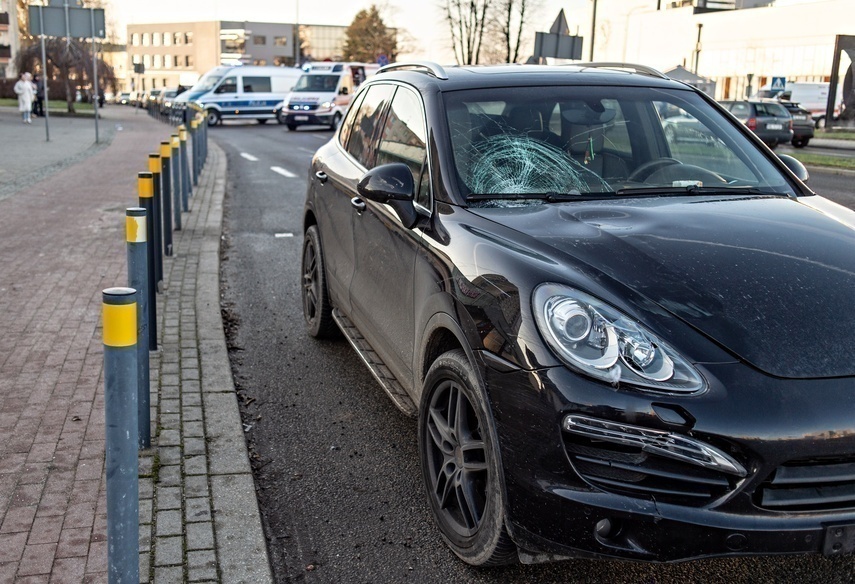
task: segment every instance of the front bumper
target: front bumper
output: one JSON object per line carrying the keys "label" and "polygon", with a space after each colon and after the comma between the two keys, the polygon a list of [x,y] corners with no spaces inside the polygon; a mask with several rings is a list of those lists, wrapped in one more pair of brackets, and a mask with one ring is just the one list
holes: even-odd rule
{"label": "front bumper", "polygon": [[[485,361],[482,371],[493,408],[502,459],[509,532],[520,548],[531,553],[573,557],[602,556],[664,562],[725,555],[821,553],[838,556],[855,549],[855,498],[834,508],[776,506],[775,497],[790,490],[776,490],[774,478],[783,466],[802,461],[843,461],[842,467],[855,462],[854,380],[776,381],[739,364],[709,366],[704,370],[711,389],[702,396],[677,398],[614,390],[560,367],[531,372],[499,372]],[[653,461],[651,455],[616,449],[595,441],[580,442],[560,429],[562,418],[571,412],[637,426],[669,430],[701,440],[733,455],[749,470],[746,478],[711,472],[687,464]],[[843,529],[842,545],[834,550],[836,528]],[[648,467],[661,474],[654,481],[643,475]],[[855,477],[842,488],[855,491]]]}
{"label": "front bumper", "polygon": [[286,112],[284,116],[285,123],[289,125],[331,125],[334,113],[331,111],[324,113],[307,112],[299,113],[294,113]]}

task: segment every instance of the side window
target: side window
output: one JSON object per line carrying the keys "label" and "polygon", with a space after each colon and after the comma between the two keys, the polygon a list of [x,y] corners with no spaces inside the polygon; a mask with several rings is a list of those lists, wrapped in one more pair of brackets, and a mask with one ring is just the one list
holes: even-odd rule
{"label": "side window", "polygon": [[750,109],[747,103],[743,102],[734,102],[730,108],[731,113],[740,120],[744,120],[750,117]]}
{"label": "side window", "polygon": [[270,77],[243,77],[243,93],[254,93],[271,92],[271,81]]}
{"label": "side window", "polygon": [[373,155],[373,141],[378,125],[382,120],[382,114],[395,89],[393,85],[384,85],[378,84],[369,88],[354,118],[347,146],[347,151],[366,168],[370,168]]}
{"label": "side window", "polygon": [[365,91],[352,101],[343,121],[340,126],[339,139],[340,144],[347,150],[348,140],[351,133],[353,123],[362,101],[365,95]]}
{"label": "side window", "polygon": [[215,91],[216,94],[227,93],[237,93],[237,82],[235,77],[228,77],[219,85]]}
{"label": "side window", "polygon": [[398,88],[392,101],[380,141],[378,145],[375,164],[378,165],[396,162],[405,163],[411,170],[417,195],[417,201],[424,206],[429,205],[429,189],[427,176],[422,182],[423,174],[422,170],[426,163],[426,131],[422,104],[417,95],[408,89]]}

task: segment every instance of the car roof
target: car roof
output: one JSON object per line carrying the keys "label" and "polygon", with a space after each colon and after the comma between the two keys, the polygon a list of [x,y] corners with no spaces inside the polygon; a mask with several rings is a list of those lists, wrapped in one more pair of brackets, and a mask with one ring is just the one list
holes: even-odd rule
{"label": "car roof", "polygon": [[439,91],[454,91],[463,89],[536,86],[543,85],[601,85],[657,87],[674,89],[695,90],[681,82],[673,80],[654,70],[643,66],[627,64],[588,64],[557,66],[504,64],[500,65],[455,66],[443,67],[433,64],[421,62],[412,64],[402,63],[383,68],[367,82],[376,83],[385,80],[397,80],[406,82],[422,89],[434,88]]}

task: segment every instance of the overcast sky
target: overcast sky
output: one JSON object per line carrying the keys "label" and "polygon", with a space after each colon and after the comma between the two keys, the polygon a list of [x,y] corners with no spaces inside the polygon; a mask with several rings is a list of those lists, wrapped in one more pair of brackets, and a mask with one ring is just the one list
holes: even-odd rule
{"label": "overcast sky", "polygon": [[[299,18],[299,22],[309,24],[349,25],[359,10],[369,7],[373,2],[356,0],[323,0],[319,1],[269,0],[112,0],[112,8],[108,10],[108,21],[117,23],[123,38],[126,24],[132,23],[181,22],[215,20],[227,20],[269,22],[293,22]],[[402,57],[426,59],[447,63],[453,62],[448,33],[441,6],[441,0],[390,0],[376,2],[387,25],[403,29],[409,34],[411,41],[405,43],[412,52]],[[573,34],[580,25],[583,36],[590,25],[591,0],[541,0],[541,6],[532,22],[535,26],[532,30],[546,31],[556,17],[560,9],[564,8]]]}

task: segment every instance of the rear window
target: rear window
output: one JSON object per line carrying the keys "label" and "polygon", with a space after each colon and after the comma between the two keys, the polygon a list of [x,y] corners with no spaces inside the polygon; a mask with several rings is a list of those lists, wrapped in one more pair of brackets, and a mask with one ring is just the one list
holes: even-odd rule
{"label": "rear window", "polygon": [[765,115],[777,117],[789,117],[789,114],[786,109],[782,105],[774,103],[765,103],[761,104],[756,104],[758,115]]}

